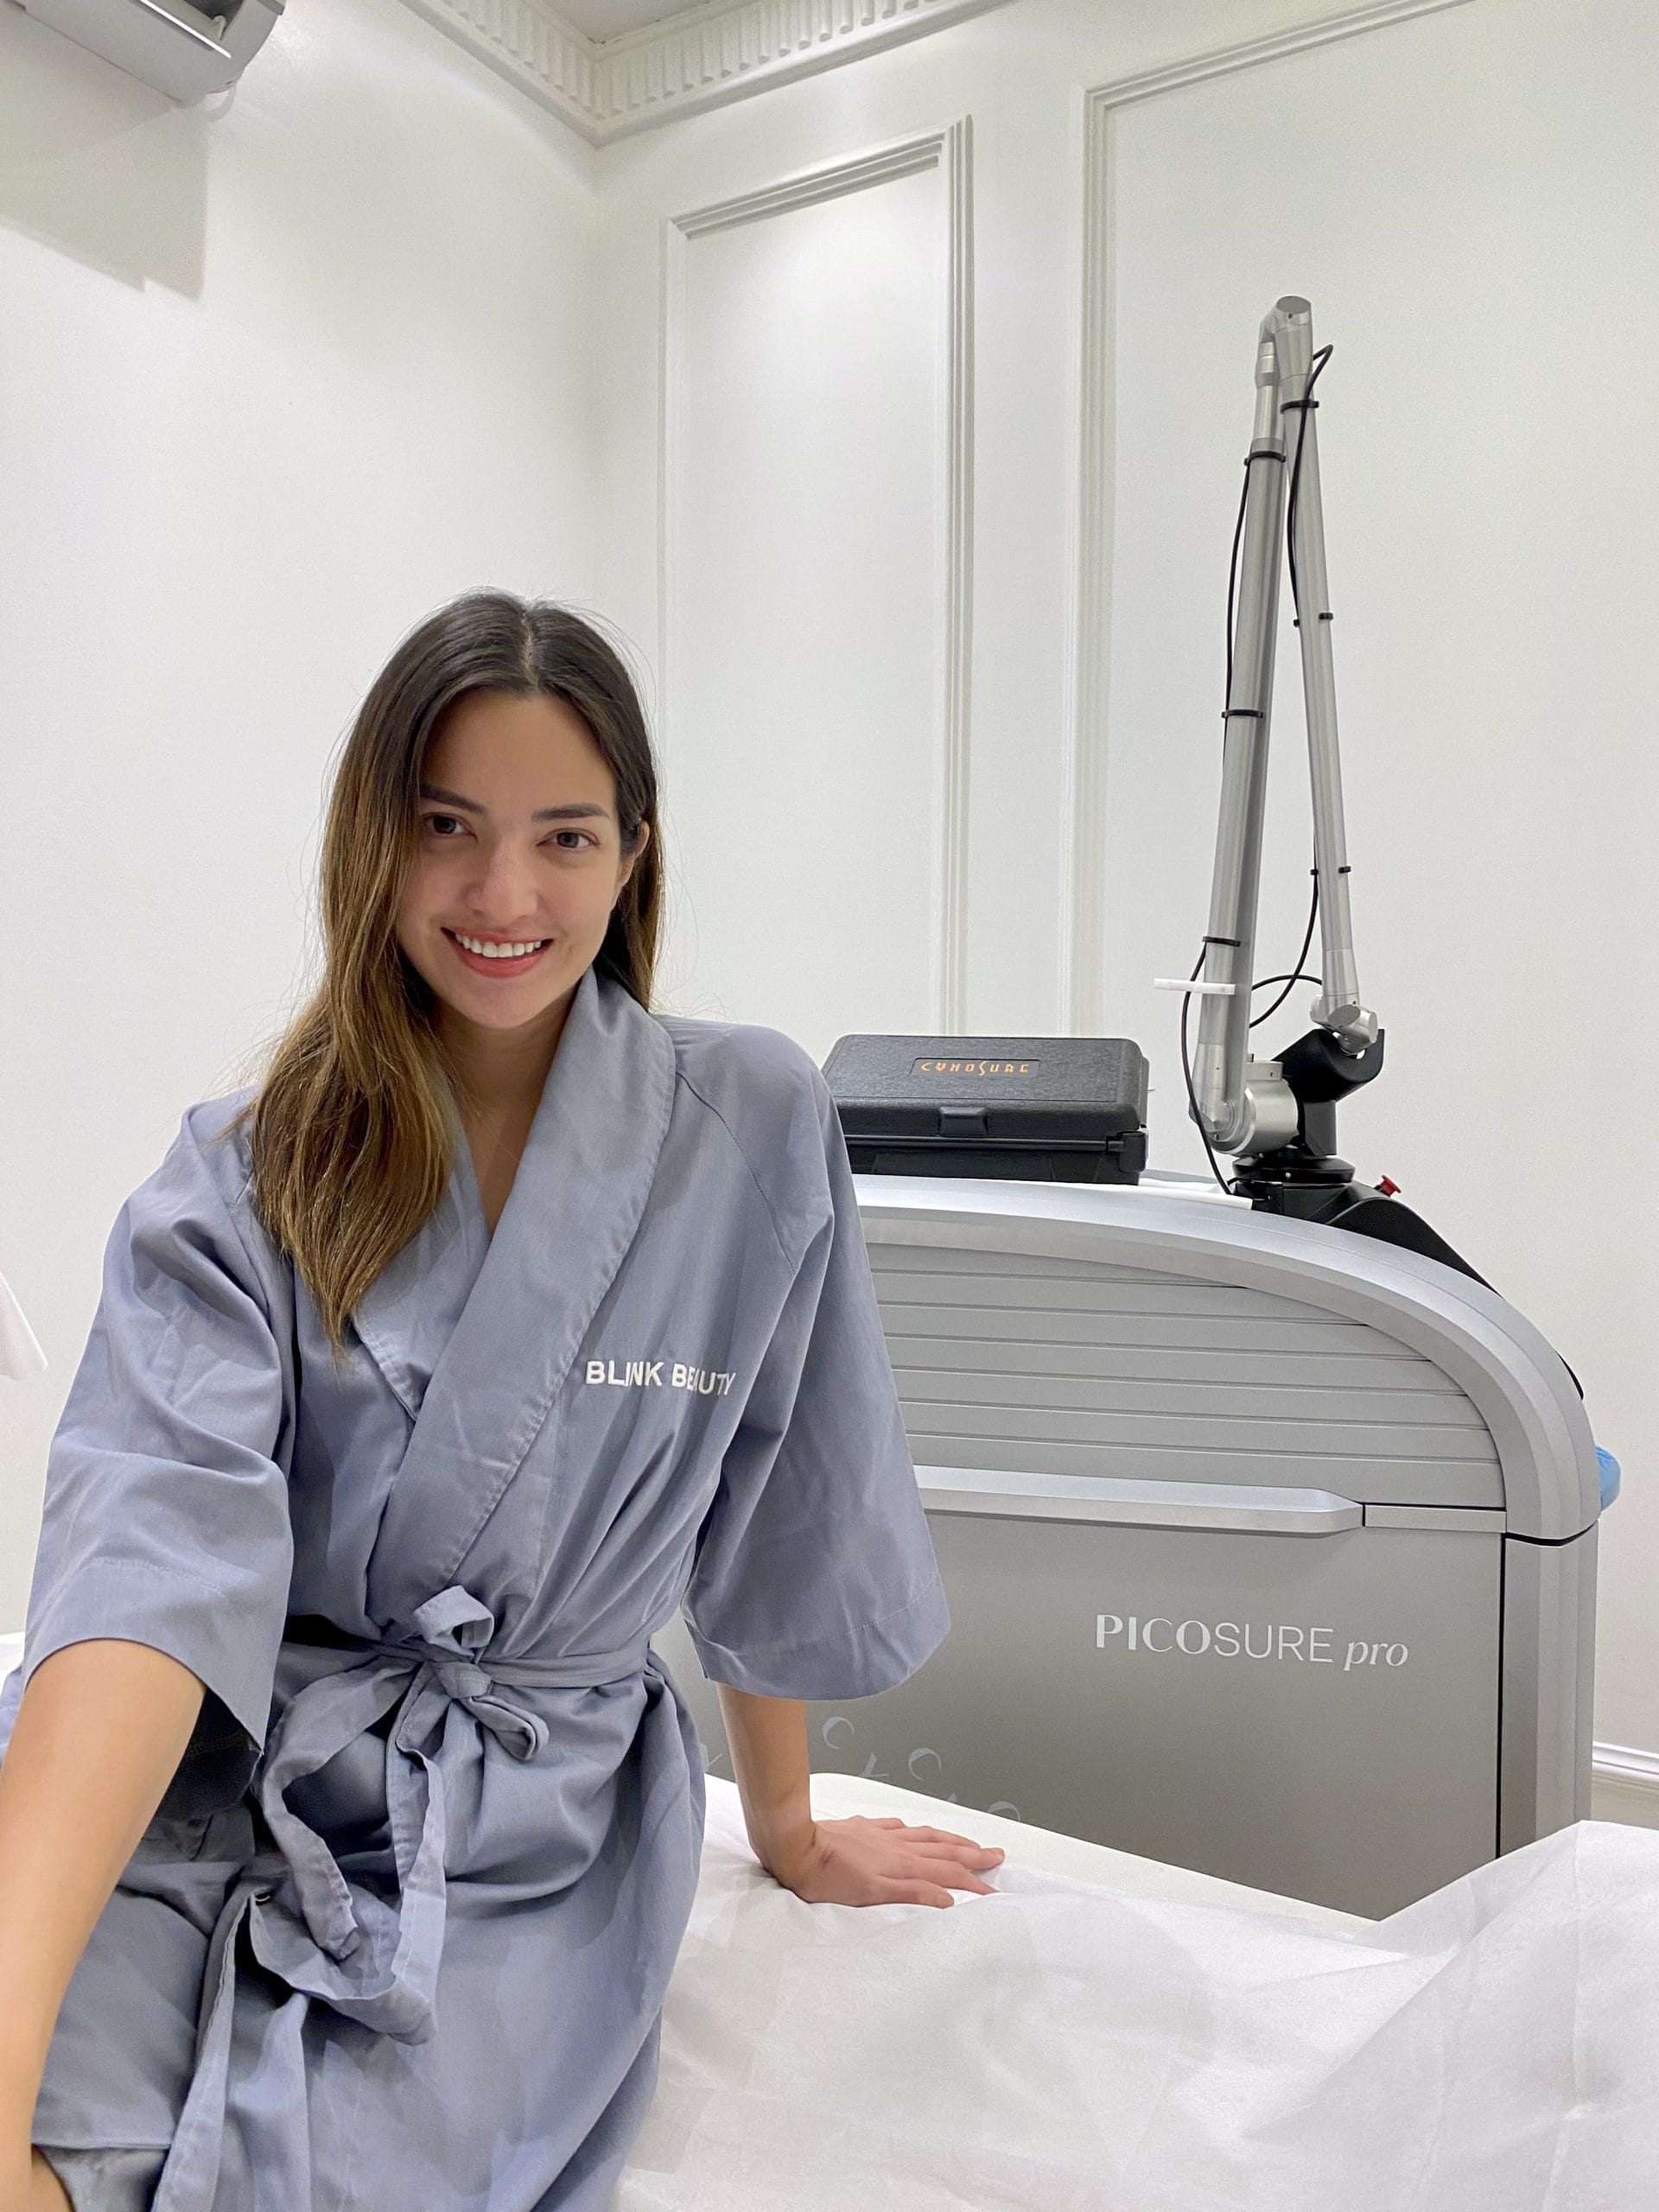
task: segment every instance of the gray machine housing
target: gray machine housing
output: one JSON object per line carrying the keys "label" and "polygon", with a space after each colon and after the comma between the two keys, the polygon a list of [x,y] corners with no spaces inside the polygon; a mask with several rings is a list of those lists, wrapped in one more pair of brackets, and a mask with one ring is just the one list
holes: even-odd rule
{"label": "gray machine housing", "polygon": [[[807,1707],[813,1769],[857,1772],[1262,1888],[1379,1916],[1588,1812],[1599,1473],[1588,1421],[1565,1365],[1536,1330],[1491,1289],[1440,1262],[1332,1227],[1266,1213],[1184,1177],[1112,1188],[883,1175],[855,1179],[912,1455],[953,1617],[950,1636],[912,1680],[874,1699]],[[718,1706],[677,1620],[656,1639],[691,1706],[715,1771],[730,1772]]]}

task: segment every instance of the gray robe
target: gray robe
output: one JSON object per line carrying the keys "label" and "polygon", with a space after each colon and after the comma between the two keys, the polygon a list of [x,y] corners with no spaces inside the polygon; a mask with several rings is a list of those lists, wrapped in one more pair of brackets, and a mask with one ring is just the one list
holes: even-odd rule
{"label": "gray robe", "polygon": [[171,1653],[208,1688],[192,1745],[74,1974],[49,2054],[33,2136],[45,2145],[168,2146],[156,2212],[599,2212],[652,2090],[659,2010],[695,1892],[702,1826],[702,1765],[692,1723],[649,1638],[681,1605],[709,1675],[761,1695],[843,1699],[880,1692],[918,1669],[948,1629],[833,1103],[811,1059],[775,1031],[652,1015],[591,968],[581,980],[507,1204],[491,1237],[465,1145],[442,1205],[363,1299],[338,1377],[311,1298],[253,1211],[245,1135],[218,1141],[245,1091],[190,1109],[165,1160],[124,1205],[108,1243],[100,1306],[52,1446],[23,1663],[0,1696],[1,1745],[28,1674],[54,1650],[86,1637],[127,1637]]}

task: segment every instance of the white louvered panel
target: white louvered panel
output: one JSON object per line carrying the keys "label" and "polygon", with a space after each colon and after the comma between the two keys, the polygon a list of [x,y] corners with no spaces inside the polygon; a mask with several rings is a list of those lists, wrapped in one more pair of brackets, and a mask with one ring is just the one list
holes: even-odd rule
{"label": "white louvered panel", "polygon": [[877,1277],[884,1304],[899,1312],[908,1305],[946,1312],[1017,1302],[1025,1312],[1060,1311],[1080,1313],[1230,1316],[1307,1320],[1313,1309],[1297,1300],[1234,1287],[1152,1275],[1122,1276],[1099,1268],[1091,1274],[1055,1279],[1032,1273],[986,1277],[924,1273],[887,1266]]}
{"label": "white louvered panel", "polygon": [[1016,1378],[976,1364],[953,1368],[906,1363],[899,1371],[908,1402],[1006,1407],[1022,1403],[1135,1416],[1164,1416],[1177,1409],[1184,1417],[1212,1415],[1232,1421],[1258,1406],[1278,1420],[1343,1424],[1390,1433],[1403,1426],[1424,1435],[1455,1436],[1459,1432],[1486,1433],[1477,1408],[1452,1385],[1434,1392],[1376,1387],[1297,1386],[1292,1411],[1287,1413],[1284,1387],[1250,1380],[1129,1378],[1048,1370]]}
{"label": "white louvered panel", "polygon": [[[1164,1349],[1300,1352],[1313,1355],[1370,1350],[1377,1335],[1363,1324],[1342,1321],[1312,1313],[1301,1320],[1274,1314],[1260,1319],[1244,1315],[1100,1313],[1069,1312],[1058,1307],[1032,1312],[1014,1306],[963,1306],[946,1307],[903,1302],[890,1309],[883,1303],[884,1314],[891,1310],[898,1335],[956,1339],[988,1347],[1020,1344],[1130,1344]],[[1393,1356],[1412,1357],[1397,1346]]]}
{"label": "white louvered panel", "polygon": [[1503,1492],[1494,1444],[1475,1407],[1444,1372],[1380,1331],[1289,1298],[1180,1275],[1020,1255],[874,1247],[871,1261],[910,1443],[918,1462],[1084,1474],[1265,1484],[1291,1479],[1383,1503],[1432,1497],[1449,1503],[1500,1504]]}
{"label": "white louvered panel", "polygon": [[1287,1457],[1414,1459],[1443,1464],[1451,1459],[1487,1462],[1494,1456],[1486,1428],[1401,1424],[1380,1425],[1279,1416],[1249,1408],[1225,1416],[1193,1415],[1174,1408],[1160,1414],[1128,1414],[1088,1408],[1055,1406],[1038,1395],[1010,1402],[930,1400],[917,1395],[901,1381],[902,1401],[918,1429],[947,1428],[957,1434],[1014,1443],[1027,1439],[1096,1445],[1112,1452],[1159,1449],[1220,1452],[1243,1451]]}
{"label": "white louvered panel", "polygon": [[[1366,1389],[1456,1397],[1464,1395],[1440,1370],[1397,1346],[1388,1354],[1351,1346],[1340,1353],[1297,1354],[1257,1351],[1226,1351],[1201,1343],[1186,1348],[1126,1344],[1026,1343],[1018,1345],[1020,1371],[1042,1376],[1079,1376],[1135,1382],[1171,1381],[1192,1388],[1207,1383],[1264,1389],[1279,1383],[1344,1391]],[[889,1319],[886,1333],[895,1369],[915,1370],[922,1374],[984,1373],[988,1365],[984,1342],[956,1336],[908,1336]]]}

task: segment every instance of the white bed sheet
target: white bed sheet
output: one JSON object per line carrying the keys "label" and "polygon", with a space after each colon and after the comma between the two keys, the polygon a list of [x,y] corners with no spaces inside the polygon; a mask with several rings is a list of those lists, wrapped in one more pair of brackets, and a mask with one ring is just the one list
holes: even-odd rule
{"label": "white bed sheet", "polygon": [[[1646,2212],[1659,2189],[1659,1832],[1586,1821],[1483,1868],[1385,1922],[1370,1923],[855,1777],[817,1776],[812,1789],[819,1816],[883,1813],[981,1837],[1007,1850],[990,1897],[958,1891],[953,1908],[807,1906],[765,1875],[748,1848],[735,1787],[713,1776],[697,1900],[664,2007],[659,2086],[613,2202],[613,2212]],[[0,1637],[0,1675],[16,1662],[22,1638]]]}
{"label": "white bed sheet", "polygon": [[713,1777],[699,1896],[664,2009],[659,2088],[614,2200],[614,2212],[1639,2212],[1659,2195],[1659,1834],[1586,1822],[1478,1871],[1386,1922],[1359,1923],[870,1783],[815,1779],[818,1814],[880,1810],[1007,1843],[992,1897],[959,1892],[953,1908],[808,1906],[764,1876],[748,1849],[734,1786]]}

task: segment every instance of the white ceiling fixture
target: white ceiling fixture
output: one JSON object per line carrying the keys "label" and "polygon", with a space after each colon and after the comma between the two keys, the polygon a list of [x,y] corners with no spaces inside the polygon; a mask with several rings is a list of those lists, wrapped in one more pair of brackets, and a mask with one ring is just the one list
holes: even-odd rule
{"label": "white ceiling fixture", "polygon": [[89,50],[179,102],[192,102],[236,82],[280,16],[286,0],[217,0],[207,9],[189,4],[189,0],[20,0],[26,11]]}
{"label": "white ceiling fixture", "polygon": [[690,8],[664,8],[664,0],[561,0],[557,10],[546,0],[406,0],[412,7],[596,145],[940,29],[1011,0],[705,0]]}

